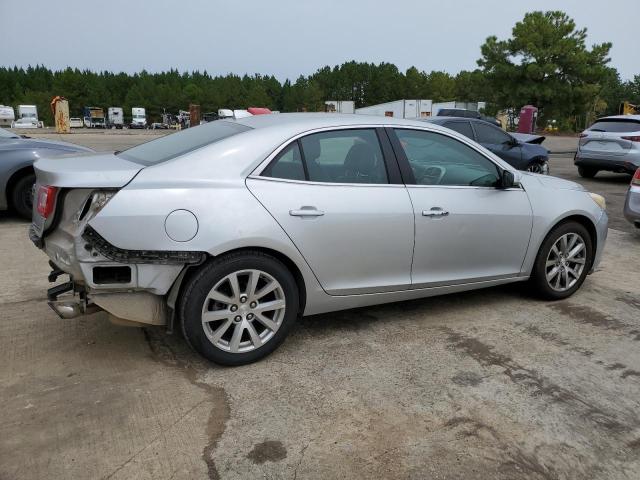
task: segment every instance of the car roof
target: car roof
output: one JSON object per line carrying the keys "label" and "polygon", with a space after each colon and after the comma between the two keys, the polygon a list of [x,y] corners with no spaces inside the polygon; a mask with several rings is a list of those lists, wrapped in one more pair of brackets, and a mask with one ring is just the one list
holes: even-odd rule
{"label": "car roof", "polygon": [[232,121],[256,129],[262,129],[271,128],[281,130],[290,130],[296,133],[319,128],[365,125],[396,126],[415,126],[424,127],[424,123],[419,120],[413,120],[373,115],[355,114],[311,113],[281,113],[275,114],[255,115],[234,120],[226,119],[223,121]]}
{"label": "car roof", "polygon": [[476,123],[482,123],[494,126],[496,125],[482,118],[461,117],[449,116],[434,116],[436,117],[431,117],[427,119],[419,120],[425,122],[432,123],[440,125],[447,122],[454,121],[466,121]]}

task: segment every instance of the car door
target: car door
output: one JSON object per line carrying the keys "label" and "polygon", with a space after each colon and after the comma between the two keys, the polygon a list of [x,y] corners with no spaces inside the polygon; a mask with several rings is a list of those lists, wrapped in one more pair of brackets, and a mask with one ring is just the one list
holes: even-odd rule
{"label": "car door", "polygon": [[407,190],[404,186],[385,131],[372,128],[326,130],[306,135],[294,140],[280,150],[259,174],[252,174],[247,180],[247,186],[287,233],[306,260],[326,292],[332,295],[344,295],[408,289],[411,284],[410,272],[412,259],[414,222],[413,211]]}
{"label": "car door", "polygon": [[519,275],[527,250],[532,228],[532,212],[526,192],[521,188],[500,189],[496,187],[502,170],[478,150],[449,135],[417,129],[396,128],[389,131],[413,205],[415,218],[415,243],[412,267],[412,283],[414,288],[495,280]]}
{"label": "car door", "polygon": [[522,156],[522,147],[515,139],[501,129],[483,121],[472,122],[476,135],[476,141],[511,165],[516,168],[520,168]]}

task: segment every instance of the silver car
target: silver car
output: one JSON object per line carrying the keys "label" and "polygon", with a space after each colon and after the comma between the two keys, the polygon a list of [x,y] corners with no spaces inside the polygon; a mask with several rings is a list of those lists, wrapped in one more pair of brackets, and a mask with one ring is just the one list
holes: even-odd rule
{"label": "silver car", "polygon": [[581,134],[577,151],[574,161],[580,175],[585,178],[592,178],[600,171],[606,171],[633,174],[640,165],[640,115],[619,115],[599,119]]}
{"label": "silver car", "polygon": [[36,162],[37,194],[30,237],[52,260],[51,282],[66,273],[71,278],[48,291],[50,306],[63,318],[104,309],[119,324],[180,326],[188,342],[205,357],[220,364],[237,365],[254,361],[273,351],[281,343],[299,316],[418,298],[529,280],[539,294],[552,300],[573,294],[598,264],[605,243],[608,221],[603,197],[586,192],[580,185],[552,177],[517,171],[485,149],[464,136],[434,124],[382,117],[318,114],[283,114],[215,121],[146,143],[116,154],[99,154]]}
{"label": "silver car", "polygon": [[627,220],[633,224],[636,228],[640,229],[640,168],[638,168],[635,173],[632,179],[627,193],[623,212]]}

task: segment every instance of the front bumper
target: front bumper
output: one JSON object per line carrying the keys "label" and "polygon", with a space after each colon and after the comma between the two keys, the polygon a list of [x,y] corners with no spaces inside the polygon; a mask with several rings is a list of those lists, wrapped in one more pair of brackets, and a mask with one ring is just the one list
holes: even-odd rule
{"label": "front bumper", "polygon": [[596,270],[600,263],[605,246],[608,232],[608,216],[605,210],[596,225],[596,250],[593,263],[591,267],[590,273]]}
{"label": "front bumper", "polygon": [[625,218],[635,226],[635,227],[640,228],[640,186],[631,186],[628,191],[626,197],[623,211]]}

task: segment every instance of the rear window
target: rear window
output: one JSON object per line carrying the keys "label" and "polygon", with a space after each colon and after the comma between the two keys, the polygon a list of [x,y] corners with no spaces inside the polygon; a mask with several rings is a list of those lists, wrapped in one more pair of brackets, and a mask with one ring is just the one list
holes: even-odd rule
{"label": "rear window", "polygon": [[216,121],[177,132],[131,148],[117,154],[125,159],[146,166],[158,164],[240,133],[251,130],[251,128],[240,124],[224,121]]}
{"label": "rear window", "polygon": [[589,129],[590,131],[613,132],[623,133],[640,131],[640,122],[636,120],[614,119],[616,120],[606,120],[602,119],[595,122]]}

